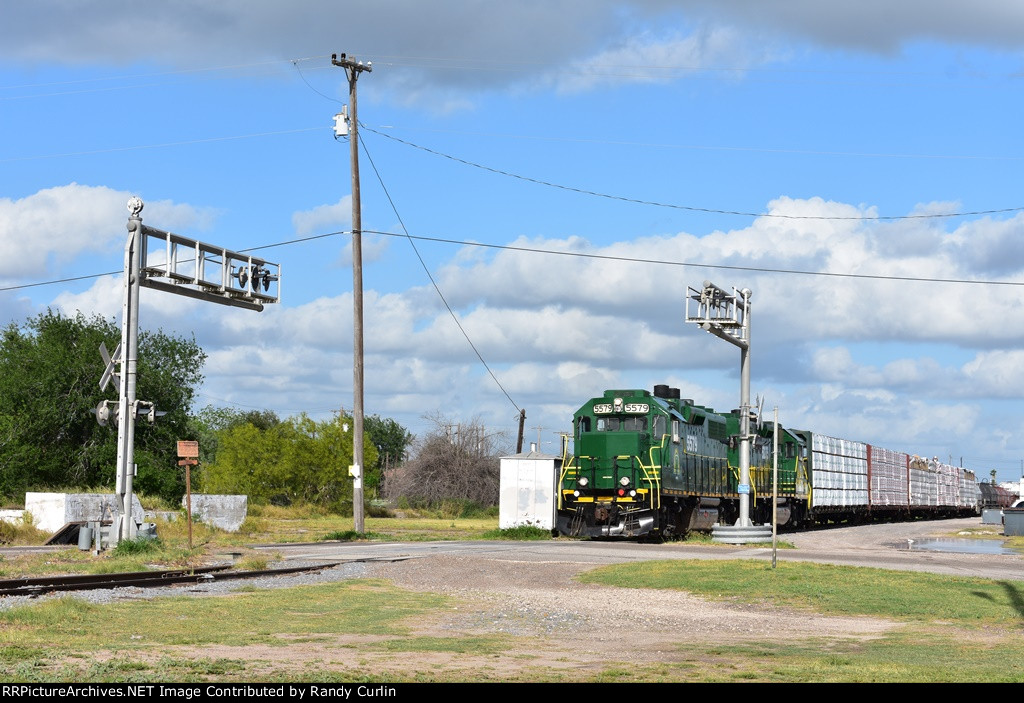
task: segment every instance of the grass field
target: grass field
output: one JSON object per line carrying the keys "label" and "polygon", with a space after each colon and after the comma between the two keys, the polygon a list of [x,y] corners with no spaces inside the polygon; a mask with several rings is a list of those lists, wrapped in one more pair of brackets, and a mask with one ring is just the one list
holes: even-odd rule
{"label": "grass field", "polygon": [[628,586],[642,598],[655,597],[659,589],[681,589],[714,599],[775,609],[781,619],[811,612],[878,617],[900,623],[880,636],[775,641],[757,636],[726,646],[705,643],[681,633],[675,650],[639,661],[625,652],[594,667],[574,667],[571,649],[562,652],[557,665],[542,665],[562,643],[502,632],[485,635],[423,629],[423,623],[440,623],[469,605],[449,596],[402,590],[382,581],[362,580],[278,590],[255,590],[242,585],[230,596],[199,598],[181,597],[92,605],[68,596],[0,612],[0,681],[178,682],[305,681],[637,681],[1024,682],[1024,649],[1022,584],[810,564],[781,564],[777,571],[746,561],[704,562],[672,561],[609,566],[584,574],[576,598],[584,598],[591,584]]}
{"label": "grass field", "polygon": [[[812,613],[893,621],[881,635],[865,637],[819,637],[781,641],[761,632],[724,647],[681,633],[674,649],[638,658],[627,653],[584,666],[575,661],[572,647],[594,634],[585,628],[562,639],[495,631],[483,635],[452,625],[473,611],[473,603],[455,597],[400,589],[387,582],[364,579],[289,589],[257,590],[242,583],[229,596],[164,598],[93,605],[71,597],[56,598],[0,612],[0,682],[312,681],[335,682],[463,681],[925,682],[1024,682],[1024,583],[787,562],[772,570],[759,561],[672,561],[605,566],[582,574],[573,598],[587,598],[588,589],[623,586],[637,592],[636,605],[669,588],[790,619]],[[241,551],[244,568],[273,567],[273,558],[245,547],[256,542],[313,542],[333,533],[353,538],[351,518],[266,508],[249,519],[242,533],[231,535],[199,525],[189,550],[183,521],[159,524],[160,540],[146,551],[96,556],[73,549],[0,560],[0,578],[48,573],[102,572],[199,564],[212,555]],[[510,538],[497,530],[497,518],[420,517],[367,519],[367,531],[374,539],[401,540]],[[629,599],[623,605],[623,627],[632,627],[628,614],[635,604]]]}

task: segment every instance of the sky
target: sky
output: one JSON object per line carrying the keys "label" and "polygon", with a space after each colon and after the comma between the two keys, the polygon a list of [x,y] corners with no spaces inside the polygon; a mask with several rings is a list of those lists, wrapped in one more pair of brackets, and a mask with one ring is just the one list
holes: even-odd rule
{"label": "sky", "polygon": [[1001,481],[1020,479],[1024,457],[1024,222],[1022,110],[1024,8],[1004,1],[627,0],[243,1],[38,0],[4,5],[0,37],[0,321],[16,325],[47,309],[119,319],[128,197],[143,198],[145,224],[236,251],[247,249],[281,266],[281,302],[258,313],[143,289],[139,324],[195,338],[208,355],[197,404],[326,416],[353,405],[351,197],[349,142],[335,137],[333,116],[349,101],[347,75],[330,60],[338,52],[372,64],[357,80],[364,278],[366,413],[394,418],[420,437],[441,422],[481,421],[513,448],[520,408],[526,411],[526,439],[553,453],[579,405],[608,389],[670,384],[698,403],[727,411],[739,405],[739,350],[684,321],[687,290],[705,282],[752,291],[752,392],[783,424],[960,464]]}

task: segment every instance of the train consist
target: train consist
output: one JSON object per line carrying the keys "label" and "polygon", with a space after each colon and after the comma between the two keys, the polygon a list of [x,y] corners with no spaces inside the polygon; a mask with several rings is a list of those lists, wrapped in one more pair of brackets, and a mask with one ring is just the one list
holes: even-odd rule
{"label": "train consist", "polygon": [[[564,535],[668,538],[694,530],[709,530],[715,523],[733,524],[738,517],[740,493],[738,436],[740,412],[720,413],[680,397],[679,390],[660,385],[651,392],[644,390],[610,390],[586,402],[574,415],[574,453],[564,456],[557,489],[557,529]],[[779,523],[796,527],[816,523],[908,518],[968,516],[978,513],[979,487],[974,472],[931,459],[809,431],[780,426],[777,501]],[[750,516],[755,523],[770,523],[772,502],[773,422],[750,423],[757,428],[750,452]]]}

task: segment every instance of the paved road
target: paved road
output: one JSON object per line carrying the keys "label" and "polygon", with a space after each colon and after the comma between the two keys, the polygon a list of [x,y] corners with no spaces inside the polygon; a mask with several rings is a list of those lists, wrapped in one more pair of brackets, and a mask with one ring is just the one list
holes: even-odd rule
{"label": "paved road", "polygon": [[[671,544],[658,545],[617,542],[555,540],[548,542],[504,542],[486,541],[387,543],[323,543],[267,546],[261,548],[280,553],[285,560],[322,561],[355,560],[384,560],[463,555],[529,563],[562,562],[597,565],[656,559],[727,559],[744,558],[771,561],[771,549],[759,546],[742,546]],[[859,526],[782,535],[781,539],[795,545],[797,549],[780,549],[777,554],[779,561],[803,561],[992,578],[1002,580],[1024,580],[1024,555],[971,554],[908,550],[908,541],[928,536],[950,536],[963,529],[981,527],[980,518],[965,519]]]}

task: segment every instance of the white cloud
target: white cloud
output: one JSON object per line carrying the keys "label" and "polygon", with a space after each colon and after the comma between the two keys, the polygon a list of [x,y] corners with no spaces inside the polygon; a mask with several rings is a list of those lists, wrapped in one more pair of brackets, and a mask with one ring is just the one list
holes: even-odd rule
{"label": "white cloud", "polygon": [[[754,289],[754,393],[772,392],[768,405],[779,404],[784,423],[915,452],[945,455],[975,431],[1003,443],[975,399],[1019,397],[1024,388],[1024,355],[1002,347],[1022,340],[1024,326],[1013,322],[1023,303],[1017,288],[918,283],[687,269],[604,259],[571,259],[513,251],[458,251],[437,275],[463,326],[516,404],[527,409],[532,425],[566,430],[572,409],[607,388],[669,384],[697,402],[726,410],[738,406],[738,351],[683,321],[684,289],[707,278]],[[140,316],[143,326],[193,335],[209,355],[202,401],[325,414],[352,401],[352,296],[347,292],[295,305],[269,306],[262,314],[207,304],[156,291],[146,291]],[[518,239],[517,245],[612,256],[774,268],[968,278],[973,264],[959,254],[971,238],[1004,237],[1005,222],[976,220],[948,233],[938,224],[837,220],[799,220],[762,217],[742,229],[699,236],[683,233],[596,246],[581,240]],[[488,423],[513,428],[512,408],[477,359],[430,287],[384,293],[368,290],[365,299],[367,411],[393,416],[411,428],[432,411],[465,418],[480,414]],[[52,301],[62,310],[118,316],[122,292],[119,276],[101,278],[80,294],[62,293]],[[779,198],[768,207],[775,214],[858,215],[872,209],[816,199]],[[916,246],[878,256],[878,248],[904,234],[932,241],[929,253]],[[974,359],[954,365],[936,355],[944,344],[974,351]],[[898,349],[888,358],[858,343],[872,341]],[[1007,275],[1020,279],[1022,263]]]}
{"label": "white cloud", "polygon": [[337,203],[320,205],[306,211],[295,212],[292,216],[292,221],[296,234],[300,236],[306,236],[351,227],[352,203],[351,195],[345,195]]}
{"label": "white cloud", "polygon": [[577,92],[624,83],[670,83],[693,75],[702,69],[727,67],[732,69],[722,75],[739,77],[743,68],[762,64],[769,60],[766,56],[751,57],[752,46],[733,28],[719,26],[699,30],[684,36],[677,31],[665,38],[658,38],[649,32],[626,38],[590,57],[573,61],[569,67],[558,67],[550,72],[549,78],[562,92]]}
{"label": "white cloud", "polygon": [[[87,253],[115,253],[110,257],[122,265],[127,231],[123,224],[127,222],[126,204],[132,193],[101,187],[72,184],[45,189],[20,199],[0,198],[0,276],[15,278],[35,277],[60,271],[62,266]],[[144,218],[151,216],[165,228],[206,226],[214,216],[214,211],[166,201],[146,203]]]}
{"label": "white cloud", "polygon": [[48,273],[85,252],[94,252],[114,248],[125,240],[127,232],[110,224],[127,219],[125,205],[129,195],[104,187],[90,187],[73,184],[43,190],[21,199],[0,198],[0,275],[19,278],[37,276]]}
{"label": "white cloud", "polygon": [[975,393],[980,396],[1021,399],[1024,395],[1024,351],[1017,349],[980,352],[972,361],[964,365],[963,370]]}

